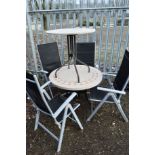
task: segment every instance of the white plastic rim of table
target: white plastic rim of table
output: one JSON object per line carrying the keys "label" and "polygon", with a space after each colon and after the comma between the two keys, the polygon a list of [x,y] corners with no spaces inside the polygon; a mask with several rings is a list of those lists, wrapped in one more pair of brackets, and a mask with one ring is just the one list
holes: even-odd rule
{"label": "white plastic rim of table", "polygon": [[54,85],[59,88],[66,90],[78,91],[82,90],[86,90],[96,86],[102,81],[102,75],[101,71],[100,71],[96,68],[90,66],[90,71],[88,74],[88,67],[84,65],[76,65],[79,74],[80,80],[79,84],[78,82],[77,75],[75,70],[74,65],[70,65],[70,69],[69,70],[67,65],[65,66],[63,66],[57,73],[57,79],[55,76],[55,69],[49,76],[49,78],[53,84]]}
{"label": "white plastic rim of table", "polygon": [[81,28],[78,27],[74,28],[67,28],[61,29],[49,30],[45,32],[47,33],[61,35],[73,35],[84,34],[88,34],[96,32],[95,31],[95,29],[91,28]]}

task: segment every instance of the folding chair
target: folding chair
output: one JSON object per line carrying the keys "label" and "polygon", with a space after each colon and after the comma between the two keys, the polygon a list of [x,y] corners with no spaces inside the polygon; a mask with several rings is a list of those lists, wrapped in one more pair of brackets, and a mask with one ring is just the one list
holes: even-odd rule
{"label": "folding chair", "polygon": [[[86,64],[90,66],[94,67],[95,61],[95,42],[81,42],[77,43],[77,58]],[[81,63],[77,61],[77,64],[81,64]]]}
{"label": "folding chair", "polygon": [[87,121],[90,121],[92,118],[98,111],[102,106],[104,104],[108,102],[109,103],[115,103],[119,111],[126,122],[128,122],[128,119],[125,114],[122,108],[120,101],[121,97],[126,94],[125,91],[125,89],[129,81],[129,53],[126,49],[122,62],[122,63],[118,72],[117,76],[116,76],[112,86],[110,87],[112,88],[108,88],[96,87],[91,89],[88,95],[88,99],[92,102],[94,102],[98,103],[96,107],[88,118]]}
{"label": "folding chair", "polygon": [[[36,130],[39,126],[42,128],[58,142],[57,152],[59,152],[61,149],[62,142],[65,128],[66,120],[68,118],[72,119],[74,121],[79,125],[80,129],[83,129],[83,127],[76,114],[75,111],[80,105],[81,104],[77,104],[74,106],[73,107],[70,103],[75,97],[78,94],[74,92],[66,99],[63,97],[58,95],[52,98],[49,96],[45,89],[50,83],[50,81],[47,82],[41,86],[36,75],[33,75],[29,73],[27,73],[27,77],[29,77],[29,79],[26,79],[26,91],[28,95],[31,99],[34,106],[36,110],[35,128],[33,129]],[[61,135],[57,136],[50,131],[39,121],[40,113],[42,113],[49,116],[53,118],[55,122],[58,126],[60,130],[60,134]],[[71,116],[70,118],[71,113],[74,118],[71,118]]]}
{"label": "folding chair", "polygon": [[61,65],[60,57],[59,54],[58,47],[56,42],[52,42],[54,43],[49,43],[37,45],[39,54],[43,69],[43,72],[47,74],[48,77],[50,73],[54,70],[60,67]]}

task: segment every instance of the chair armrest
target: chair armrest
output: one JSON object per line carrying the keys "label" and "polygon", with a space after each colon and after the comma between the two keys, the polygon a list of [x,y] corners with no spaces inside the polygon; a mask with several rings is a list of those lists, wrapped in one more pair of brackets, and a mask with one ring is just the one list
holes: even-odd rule
{"label": "chair armrest", "polygon": [[35,71],[31,70],[26,70],[33,73],[43,73],[48,74],[48,72],[44,70]]}
{"label": "chair armrest", "polygon": [[50,81],[48,81],[42,85],[41,88],[43,89],[50,84],[52,84],[52,82]]}
{"label": "chair armrest", "polygon": [[74,96],[77,96],[77,93],[75,92],[73,92],[64,102],[54,114],[54,117],[56,117],[60,114],[63,109],[64,111],[64,109],[70,102],[70,101],[74,100],[72,99],[76,97]]}
{"label": "chair armrest", "polygon": [[40,70],[38,71],[37,72],[48,74],[48,71],[42,70]]}
{"label": "chair armrest", "polygon": [[127,93],[125,91],[121,91],[113,89],[105,88],[101,87],[97,87],[98,90],[111,92],[114,93],[116,93],[125,95]]}
{"label": "chair armrest", "polygon": [[116,77],[116,74],[110,73],[102,72],[102,75],[114,77]]}
{"label": "chair armrest", "polygon": [[44,93],[48,100],[51,100],[51,98],[45,89],[43,89],[43,93]]}

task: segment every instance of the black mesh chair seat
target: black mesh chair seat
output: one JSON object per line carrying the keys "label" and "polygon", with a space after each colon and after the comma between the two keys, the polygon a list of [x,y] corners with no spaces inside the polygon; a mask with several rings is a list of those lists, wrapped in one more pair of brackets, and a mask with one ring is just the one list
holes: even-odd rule
{"label": "black mesh chair seat", "polygon": [[[100,101],[106,96],[108,92],[97,90],[97,87],[93,87],[95,88],[90,89],[89,96],[89,100],[96,101],[94,100],[99,101]],[[109,98],[106,100],[109,102],[113,102],[113,99],[110,95]]]}
{"label": "black mesh chair seat", "polygon": [[30,73],[32,72],[26,71],[26,79],[33,80],[34,81],[33,75]]}
{"label": "black mesh chair seat", "polygon": [[[53,112],[56,112],[63,103],[65,100],[64,98],[63,100],[63,98],[59,96],[55,96],[55,97],[51,99],[48,103],[50,107]],[[56,118],[58,122],[62,121],[64,113],[64,109],[58,116],[57,118]],[[45,112],[49,113],[48,109],[46,107]],[[68,113],[70,112],[69,110]]]}

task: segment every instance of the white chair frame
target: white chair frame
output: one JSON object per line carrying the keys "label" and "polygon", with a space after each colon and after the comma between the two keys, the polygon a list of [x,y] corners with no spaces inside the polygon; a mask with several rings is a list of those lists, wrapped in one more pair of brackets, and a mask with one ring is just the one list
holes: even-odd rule
{"label": "white chair frame", "polygon": [[[67,117],[68,118],[69,118],[76,122],[79,126],[82,131],[83,129],[83,127],[78,117],[75,112],[75,110],[81,105],[79,104],[78,104],[73,108],[70,103],[77,95],[77,93],[73,92],[64,102],[57,110],[55,113],[53,113],[47,102],[46,97],[45,99],[45,95],[49,101],[51,98],[46,91],[45,88],[47,86],[52,82],[49,81],[47,82],[41,86],[36,75],[34,75],[34,77],[35,81],[27,79],[28,81],[36,83],[38,87],[40,94],[46,106],[49,111],[49,113],[47,113],[43,111],[39,108],[36,105],[33,101],[32,99],[31,99],[33,103],[35,108],[36,108],[37,114],[36,112],[35,125],[34,129],[35,131],[38,127],[39,125],[42,128],[58,142],[57,152],[60,152],[62,144],[62,142],[64,134],[65,126]],[[50,131],[39,121],[40,115],[40,113],[43,113],[54,118],[55,123],[57,124],[60,130],[60,134],[59,137],[58,137]],[[58,122],[56,119],[58,116],[62,111],[62,110],[66,110],[64,112],[63,118],[61,122]],[[72,114],[74,118],[72,118],[71,119],[70,114]],[[68,110],[72,111],[68,114]],[[29,94],[27,93],[30,98],[31,98]]]}
{"label": "white chair frame", "polygon": [[[128,78],[125,83],[122,90],[121,91],[117,90],[116,91],[112,85],[112,88],[108,89],[110,88],[97,87],[98,90],[104,91],[108,92],[105,97],[101,100],[90,99],[90,101],[95,102],[99,102],[95,109],[92,111],[91,115],[87,118],[87,122],[91,120],[93,117],[98,111],[102,106],[105,103],[115,103],[124,120],[126,121],[124,122],[128,122],[128,119],[123,110],[121,104],[120,100],[121,96],[126,94],[125,89],[129,81],[129,78]],[[114,102],[110,102],[106,99],[111,96],[112,97]],[[116,95],[116,94],[120,94],[118,98]]]}

